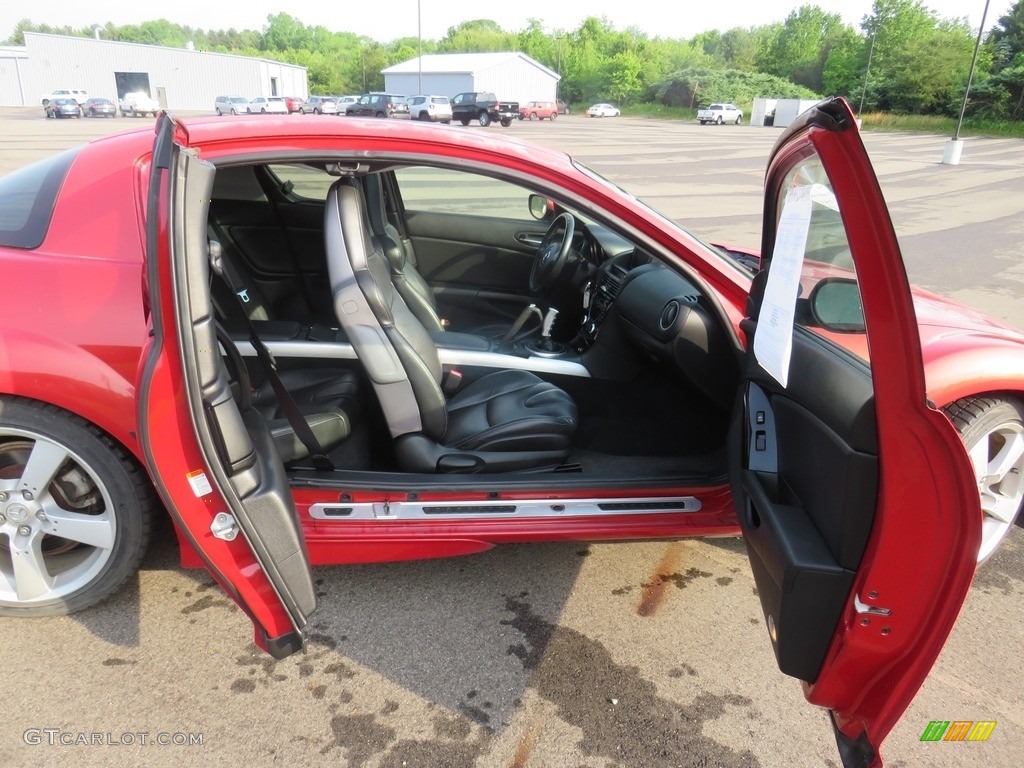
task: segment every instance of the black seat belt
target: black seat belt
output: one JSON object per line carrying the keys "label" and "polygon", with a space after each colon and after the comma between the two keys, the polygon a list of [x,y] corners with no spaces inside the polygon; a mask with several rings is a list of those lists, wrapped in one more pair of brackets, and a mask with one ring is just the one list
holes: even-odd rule
{"label": "black seat belt", "polygon": [[239,304],[249,333],[249,339],[265,371],[282,409],[297,436],[309,452],[314,467],[321,471],[333,471],[335,468],[289,392],[281,381],[273,355],[259,337],[254,325],[245,309],[239,286],[234,281],[230,268],[226,268],[221,247],[217,241],[210,240],[209,257],[212,270],[226,281]]}

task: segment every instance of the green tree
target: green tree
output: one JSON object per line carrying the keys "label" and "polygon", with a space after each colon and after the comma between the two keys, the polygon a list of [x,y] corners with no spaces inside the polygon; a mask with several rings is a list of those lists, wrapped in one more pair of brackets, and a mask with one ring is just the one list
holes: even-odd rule
{"label": "green tree", "polygon": [[842,41],[847,28],[838,13],[828,13],[815,5],[804,5],[789,14],[778,33],[770,42],[762,60],[762,71],[789,79],[819,92],[823,87],[825,66],[833,47]]}
{"label": "green tree", "polygon": [[862,27],[867,35],[874,38],[874,49],[867,91],[867,105],[877,109],[920,113],[953,112],[966,80],[974,43],[973,36],[965,20],[941,20],[919,0],[875,0],[872,12],[862,20]]}

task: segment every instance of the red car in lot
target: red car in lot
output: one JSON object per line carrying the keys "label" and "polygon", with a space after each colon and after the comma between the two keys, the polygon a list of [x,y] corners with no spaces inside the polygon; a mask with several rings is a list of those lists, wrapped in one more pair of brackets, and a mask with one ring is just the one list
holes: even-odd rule
{"label": "red car in lot", "polygon": [[0,614],[33,616],[73,612],[111,595],[138,567],[156,514],[171,514],[187,566],[205,567],[253,620],[257,644],[279,658],[300,649],[317,600],[309,566],[473,554],[507,542],[744,535],[771,643],[782,671],[803,681],[807,700],[830,710],[846,764],[881,765],[878,748],[928,673],[954,622],[977,566],[1012,526],[1022,500],[1024,334],[954,303],[909,288],[888,214],[847,104],[832,99],[809,111],[781,136],[768,165],[762,255],[707,245],[565,155],[515,141],[410,122],[159,119],[156,127],[101,139],[0,178],[0,265],[18,284],[0,304]]}

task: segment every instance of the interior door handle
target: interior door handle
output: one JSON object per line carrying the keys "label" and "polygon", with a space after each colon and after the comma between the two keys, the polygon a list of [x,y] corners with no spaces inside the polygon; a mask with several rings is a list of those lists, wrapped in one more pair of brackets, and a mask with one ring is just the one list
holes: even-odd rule
{"label": "interior door handle", "polygon": [[539,247],[543,240],[543,236],[532,233],[526,233],[524,232],[515,234],[515,239],[520,243],[536,248]]}

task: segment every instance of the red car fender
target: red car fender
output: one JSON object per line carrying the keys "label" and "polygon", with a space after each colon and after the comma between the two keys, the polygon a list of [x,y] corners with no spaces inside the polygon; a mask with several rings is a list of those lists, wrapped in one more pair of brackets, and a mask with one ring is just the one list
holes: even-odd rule
{"label": "red car fender", "polygon": [[924,350],[927,391],[931,400],[941,407],[962,398],[987,393],[1006,391],[1019,392],[1024,391],[1024,346],[1005,338],[987,334],[965,332],[936,337],[927,342]]}
{"label": "red car fender", "polygon": [[0,337],[0,392],[48,403],[81,416],[109,434],[135,456],[140,457],[134,418],[135,406],[135,386],[100,357],[90,354],[80,346],[23,330],[9,330]]}

